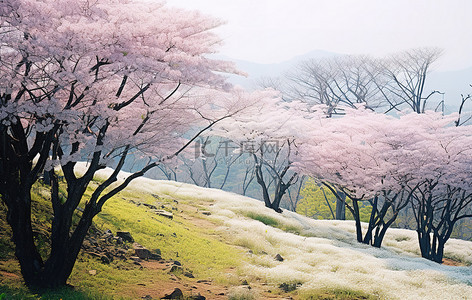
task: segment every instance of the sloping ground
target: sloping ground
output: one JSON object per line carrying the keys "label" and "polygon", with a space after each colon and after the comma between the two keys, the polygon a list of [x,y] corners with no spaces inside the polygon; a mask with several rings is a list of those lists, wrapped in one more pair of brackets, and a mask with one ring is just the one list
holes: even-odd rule
{"label": "sloping ground", "polygon": [[[295,283],[302,284],[297,290],[301,296],[307,297],[311,294],[318,294],[320,290],[344,290],[359,291],[385,299],[472,299],[472,242],[451,239],[446,246],[446,257],[462,262],[465,266],[455,266],[439,265],[419,257],[419,252],[415,232],[410,230],[392,229],[388,232],[382,250],[357,243],[355,239],[354,224],[350,221],[322,221],[309,219],[286,210],[282,215],[264,207],[262,202],[218,190],[201,188],[186,184],[161,181],[157,184],[145,179],[138,183],[142,189],[170,195],[180,198],[189,198],[215,201],[209,208],[212,214],[209,218],[222,223],[218,231],[234,244],[247,248],[249,259],[242,267],[240,276],[248,278],[248,283],[255,279],[260,279],[272,285]],[[285,259],[282,263],[272,259],[277,253]]]}
{"label": "sloping ground", "polygon": [[[93,291],[92,296],[77,297],[73,299],[96,299],[98,294],[103,299],[119,296],[134,299],[145,297],[157,299],[177,287],[183,290],[186,296],[202,294],[207,299],[472,299],[472,243],[458,240],[451,240],[446,246],[446,256],[460,262],[464,266],[446,266],[433,263],[419,257],[415,231],[392,229],[388,232],[382,250],[356,243],[353,223],[349,221],[322,221],[309,219],[288,211],[278,214],[266,208],[259,201],[219,190],[202,188],[187,184],[142,178],[133,182],[127,190],[110,199],[96,220],[96,226],[102,230],[110,229],[114,232],[122,230],[131,232],[135,240],[149,249],[160,249],[164,260],[143,262],[139,266],[128,261],[124,262],[118,261],[105,265],[95,258],[82,254],[71,277],[71,283],[82,291]],[[0,262],[0,280],[4,286],[19,282],[17,266],[10,260]],[[189,278],[178,272],[169,272],[169,267],[175,259],[181,262],[184,269],[190,271],[196,278]],[[152,205],[173,212],[173,220],[155,214]],[[284,261],[273,259],[278,253]],[[69,299],[60,295],[51,299]]]}

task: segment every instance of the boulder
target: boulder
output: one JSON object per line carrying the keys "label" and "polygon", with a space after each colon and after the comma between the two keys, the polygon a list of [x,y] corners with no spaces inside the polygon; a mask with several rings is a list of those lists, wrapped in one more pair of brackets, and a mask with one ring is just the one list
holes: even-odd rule
{"label": "boulder", "polygon": [[162,299],[183,299],[183,293],[179,288],[175,288],[171,293],[167,294],[166,293],[164,297],[160,298]]}
{"label": "boulder", "polygon": [[147,207],[151,209],[157,209],[157,207],[156,206],[151,204],[143,203],[142,205]]}
{"label": "boulder", "polygon": [[143,246],[138,243],[134,242],[136,243],[133,243],[133,248],[135,252],[135,255],[142,259],[146,260],[153,256],[150,250],[147,249]]}
{"label": "boulder", "polygon": [[118,231],[116,235],[116,236],[121,238],[124,241],[132,243],[134,242],[134,240],[130,233],[129,232],[119,231]]}
{"label": "boulder", "polygon": [[171,219],[173,219],[173,216],[172,212],[169,212],[165,210],[160,210],[154,209],[151,211],[158,215]]}
{"label": "boulder", "polygon": [[169,273],[175,273],[173,272],[181,273],[183,272],[183,268],[180,266],[176,265],[172,265],[169,271]]}
{"label": "boulder", "polygon": [[102,262],[102,263],[107,264],[108,264],[113,260],[111,259],[106,255],[101,255],[100,258]]}
{"label": "boulder", "polygon": [[278,254],[273,258],[277,261],[281,261],[280,262],[284,261],[284,258],[279,254]]}

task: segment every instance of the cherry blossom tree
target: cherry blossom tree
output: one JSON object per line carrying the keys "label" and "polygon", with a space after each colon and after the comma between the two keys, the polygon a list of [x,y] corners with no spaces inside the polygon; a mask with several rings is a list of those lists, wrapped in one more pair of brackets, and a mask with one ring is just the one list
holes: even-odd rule
{"label": "cherry blossom tree", "polygon": [[[214,52],[221,40],[210,31],[221,23],[197,13],[168,8],[161,3],[141,2],[126,0],[80,1],[62,0],[4,0],[0,4],[0,195],[7,208],[7,219],[12,229],[16,256],[19,261],[23,277],[27,286],[54,287],[65,285],[94,216],[98,214],[107,200],[126,187],[132,180],[181,153],[199,134],[216,123],[241,110],[251,97],[223,92],[229,88],[220,73],[234,71],[232,64],[210,59],[206,55]],[[48,257],[42,257],[35,243],[31,221],[31,189],[43,171],[50,176],[51,183],[52,223],[50,253]],[[131,154],[135,157],[151,157],[147,164],[114,186],[119,172]],[[90,197],[82,201],[84,194],[96,171],[107,166],[114,168],[114,172],[98,186]],[[88,161],[86,170],[80,175],[75,167],[78,161]],[[73,217],[79,204],[84,206],[78,223],[73,223]],[[59,193],[59,173],[64,176],[66,193]]]}
{"label": "cherry blossom tree", "polygon": [[[471,165],[465,163],[471,150],[470,133],[452,126],[456,116],[443,117],[438,113],[408,114],[395,118],[362,109],[358,110],[347,110],[347,115],[340,118],[328,118],[317,120],[300,149],[300,160],[296,165],[302,172],[338,187],[352,199],[353,206],[349,207],[355,218],[358,241],[380,247],[387,229],[393,224],[400,210],[410,203],[417,203],[418,222],[426,217],[422,202],[414,199],[430,199],[428,195],[435,193],[445,202],[452,201],[462,195],[461,204],[455,205],[458,219],[462,219],[469,215],[459,213],[470,203],[468,197],[470,171],[465,170]],[[363,237],[359,214],[358,201],[369,201],[372,206],[372,211],[366,234]],[[445,222],[443,217],[448,215],[440,205],[430,205],[429,213],[434,208],[438,213],[433,218],[440,224],[452,224],[456,221]],[[427,183],[435,183],[427,185],[430,192],[426,193],[423,189]],[[438,189],[439,184],[449,188]],[[423,231],[419,222],[418,232]],[[454,198],[450,192],[455,191]],[[458,194],[458,189],[464,194]]]}
{"label": "cherry blossom tree", "polygon": [[240,146],[239,150],[250,155],[254,162],[255,181],[259,184],[264,202],[266,206],[281,213],[280,205],[283,197],[287,191],[298,179],[298,173],[292,170],[292,162],[298,154],[296,132],[304,129],[304,124],[311,114],[315,116],[315,112],[310,112],[305,104],[296,101],[286,102],[281,99],[279,93],[273,90],[268,89],[259,92],[261,99],[258,106],[243,114],[224,120],[212,128],[211,134],[227,138]]}

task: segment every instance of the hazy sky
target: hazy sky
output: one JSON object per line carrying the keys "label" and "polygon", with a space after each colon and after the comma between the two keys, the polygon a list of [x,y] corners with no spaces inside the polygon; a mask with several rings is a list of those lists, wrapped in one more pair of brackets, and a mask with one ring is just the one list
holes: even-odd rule
{"label": "hazy sky", "polygon": [[280,62],[313,50],[325,50],[339,53],[380,55],[410,48],[428,46],[436,46],[444,49],[444,54],[436,67],[443,70],[464,68],[472,66],[472,0],[231,0],[167,0],[168,5],[200,10],[205,13],[225,21],[227,23],[216,31],[223,39],[225,44],[221,49],[221,53],[235,59],[240,59],[263,63]]}

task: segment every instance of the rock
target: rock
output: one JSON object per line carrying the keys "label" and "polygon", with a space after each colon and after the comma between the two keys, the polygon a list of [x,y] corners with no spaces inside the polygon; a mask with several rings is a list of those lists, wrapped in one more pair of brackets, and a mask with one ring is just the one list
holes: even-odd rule
{"label": "rock", "polygon": [[131,256],[130,259],[135,262],[142,262],[142,259],[138,258],[140,257],[135,256]]}
{"label": "rock", "polygon": [[141,299],[150,300],[154,299],[151,297],[153,296],[147,295],[142,297],[141,298]]}
{"label": "rock", "polygon": [[186,277],[191,278],[195,278],[195,277],[191,272],[187,271],[186,271],[182,274]]}
{"label": "rock", "polygon": [[183,299],[183,293],[179,288],[175,288],[171,293],[167,294],[166,293],[164,297],[160,298],[162,299]]}
{"label": "rock", "polygon": [[242,285],[248,286],[249,285],[247,281],[248,280],[243,280],[241,284]]}
{"label": "rock", "polygon": [[178,266],[182,266],[182,264],[178,261],[174,261],[173,263]]}
{"label": "rock", "polygon": [[150,255],[149,259],[154,260],[160,260],[162,259],[161,255],[153,253],[150,253]]}
{"label": "rock", "polygon": [[280,254],[278,254],[273,258],[276,260],[281,262],[285,260],[284,259]]}
{"label": "rock", "polygon": [[207,216],[211,215],[211,212],[209,211],[203,211],[201,212],[203,215],[207,215]]}
{"label": "rock", "polygon": [[148,207],[148,208],[156,210],[157,208],[155,205],[143,203],[142,205]]}
{"label": "rock", "polygon": [[157,199],[161,199],[160,198],[157,194],[152,194],[150,195]]}
{"label": "rock", "polygon": [[106,255],[101,255],[100,258],[102,262],[103,263],[105,264],[109,264],[112,260]]}
{"label": "rock", "polygon": [[142,266],[139,262],[135,261],[134,260],[133,264],[141,267],[142,269]]}
{"label": "rock", "polygon": [[207,299],[203,296],[199,294],[197,295],[195,295],[188,298],[188,299],[195,300],[205,300]]}
{"label": "rock", "polygon": [[134,242],[136,243],[133,243],[133,248],[135,252],[135,255],[142,259],[146,260],[150,258],[152,255],[151,251],[147,249],[143,246],[138,243]]}
{"label": "rock", "polygon": [[114,240],[116,244],[121,245],[122,245],[124,241],[123,240],[121,237],[115,236],[117,237],[113,237],[113,241]]}
{"label": "rock", "polygon": [[162,255],[161,252],[161,250],[159,249],[156,249],[152,250],[154,253],[160,256]]}
{"label": "rock", "polygon": [[209,284],[212,282],[209,280],[198,280],[197,283],[202,283]]}
{"label": "rock", "polygon": [[122,238],[122,240],[128,242],[133,243],[134,241],[134,240],[130,233],[128,232],[118,231],[116,235],[118,235],[116,236]]}
{"label": "rock", "polygon": [[172,265],[169,271],[169,273],[179,272],[177,273],[179,273],[183,272],[183,268],[180,266],[176,265]]}
{"label": "rock", "polygon": [[97,274],[97,271],[95,270],[89,270],[88,273],[93,276]]}
{"label": "rock", "polygon": [[173,215],[172,212],[164,211],[166,210],[160,210],[154,209],[152,210],[155,214],[171,219],[173,219]]}

